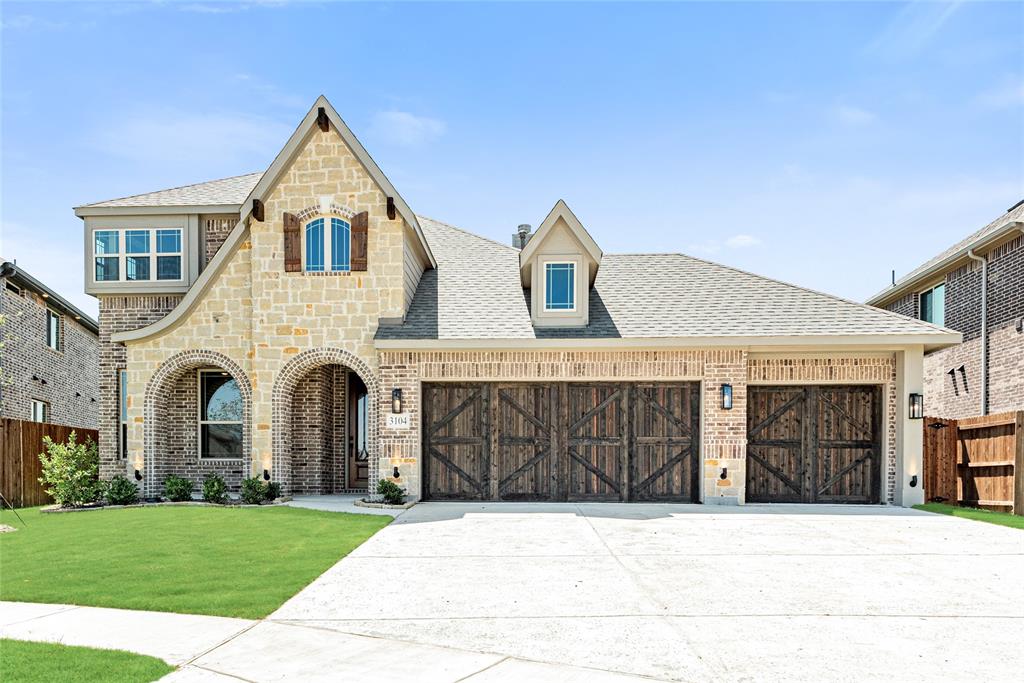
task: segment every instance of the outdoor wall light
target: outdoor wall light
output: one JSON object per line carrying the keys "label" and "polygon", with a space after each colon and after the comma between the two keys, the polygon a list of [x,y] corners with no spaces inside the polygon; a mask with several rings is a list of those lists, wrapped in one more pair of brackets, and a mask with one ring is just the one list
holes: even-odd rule
{"label": "outdoor wall light", "polygon": [[916,487],[918,482],[918,476],[916,475],[912,475],[909,482],[910,487]]}
{"label": "outdoor wall light", "polygon": [[728,473],[728,469],[727,467],[723,467],[721,471],[720,477],[721,481],[727,479]]}
{"label": "outdoor wall light", "polygon": [[143,477],[141,472],[139,469],[135,469],[134,472],[134,477],[136,481],[141,481]]}
{"label": "outdoor wall light", "polygon": [[922,394],[912,393],[909,396],[909,419],[923,419],[924,415],[923,396]]}
{"label": "outdoor wall light", "polygon": [[393,478],[397,479],[400,478],[400,473],[399,469],[396,465],[393,469]]}
{"label": "outdoor wall light", "polygon": [[269,469],[264,469],[263,472],[263,478],[266,482],[270,480],[270,473]]}
{"label": "outdoor wall light", "polygon": [[392,413],[397,414],[402,413],[402,389],[398,388],[393,388],[392,393]]}
{"label": "outdoor wall light", "polygon": [[733,406],[733,390],[731,384],[721,384],[722,408],[725,410],[731,410]]}

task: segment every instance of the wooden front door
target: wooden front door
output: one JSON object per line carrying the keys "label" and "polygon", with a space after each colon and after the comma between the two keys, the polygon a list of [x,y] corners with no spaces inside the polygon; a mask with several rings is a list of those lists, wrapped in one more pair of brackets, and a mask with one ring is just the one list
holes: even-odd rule
{"label": "wooden front door", "polygon": [[750,502],[859,503],[876,503],[880,501],[881,481],[881,388],[874,386],[786,386],[782,387],[750,386],[748,390],[747,481],[746,500]]}
{"label": "wooden front door", "polygon": [[346,488],[363,490],[367,488],[369,472],[368,437],[368,394],[366,386],[355,372],[348,372],[347,400],[347,441]]}

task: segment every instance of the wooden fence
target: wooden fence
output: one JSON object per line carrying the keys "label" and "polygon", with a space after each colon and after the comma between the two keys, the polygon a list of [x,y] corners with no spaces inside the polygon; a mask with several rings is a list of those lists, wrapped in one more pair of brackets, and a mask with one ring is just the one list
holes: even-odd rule
{"label": "wooden fence", "polygon": [[923,484],[926,501],[942,500],[961,505],[1009,511],[1024,516],[1024,410],[987,416],[954,420],[926,417],[924,421],[924,465]]}
{"label": "wooden fence", "polygon": [[77,443],[84,443],[88,437],[98,442],[97,430],[4,418],[0,418],[0,491],[10,504],[16,507],[22,507],[48,504],[52,501],[38,480],[41,475],[41,465],[38,456],[44,450],[43,437],[48,436],[54,441],[61,442],[66,441],[72,431],[76,432]]}

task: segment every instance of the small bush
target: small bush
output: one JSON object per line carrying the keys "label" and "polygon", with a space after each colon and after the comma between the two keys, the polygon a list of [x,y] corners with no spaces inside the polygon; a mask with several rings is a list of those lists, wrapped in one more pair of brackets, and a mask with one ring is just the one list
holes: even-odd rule
{"label": "small bush", "polygon": [[48,435],[43,438],[46,451],[38,455],[43,470],[38,482],[49,487],[45,489],[58,505],[65,507],[81,506],[97,501],[103,492],[103,486],[98,479],[98,454],[96,445],[91,439],[82,444],[76,443],[76,433],[72,431],[66,443],[55,443]]}
{"label": "small bush", "polygon": [[227,487],[222,477],[216,474],[209,474],[204,481],[202,490],[203,500],[210,503],[223,504],[227,497]]}
{"label": "small bush", "polygon": [[281,496],[281,483],[272,481],[266,483],[266,499],[268,502],[272,502]]}
{"label": "small bush", "polygon": [[386,479],[381,479],[377,486],[377,493],[382,496],[386,503],[394,505],[400,505],[404,503],[405,491],[398,484]]}
{"label": "small bush", "polygon": [[267,493],[267,486],[262,479],[256,477],[252,477],[242,480],[240,497],[241,496],[242,503],[256,505],[263,503],[266,499]]}
{"label": "small bush", "polygon": [[106,485],[105,497],[109,505],[129,505],[137,503],[139,499],[139,494],[138,487],[126,477],[122,475],[115,475]]}
{"label": "small bush", "polygon": [[164,481],[164,495],[168,500],[176,502],[187,501],[192,500],[192,491],[193,489],[192,482],[185,478],[171,475]]}

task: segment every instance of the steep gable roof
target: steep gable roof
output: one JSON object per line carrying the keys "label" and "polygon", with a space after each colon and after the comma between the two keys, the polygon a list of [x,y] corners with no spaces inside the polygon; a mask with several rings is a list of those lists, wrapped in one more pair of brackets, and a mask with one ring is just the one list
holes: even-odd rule
{"label": "steep gable roof", "polygon": [[595,261],[600,263],[603,253],[589,233],[563,200],[559,199],[549,213],[536,232],[530,239],[520,254],[520,264],[525,265],[534,255],[553,229],[559,219],[564,220],[575,238],[579,241],[587,254]]}

